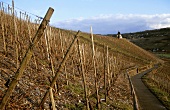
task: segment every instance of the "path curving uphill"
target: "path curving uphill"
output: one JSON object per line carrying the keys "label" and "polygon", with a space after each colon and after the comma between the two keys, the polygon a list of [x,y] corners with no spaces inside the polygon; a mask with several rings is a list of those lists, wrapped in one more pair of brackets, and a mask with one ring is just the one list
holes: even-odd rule
{"label": "path curving uphill", "polygon": [[142,76],[147,73],[151,72],[152,70],[156,68],[156,66],[143,72],[132,77],[132,81],[136,94],[138,101],[139,107],[140,105],[140,110],[166,110],[166,109],[163,105],[150,91],[144,84],[142,81]]}

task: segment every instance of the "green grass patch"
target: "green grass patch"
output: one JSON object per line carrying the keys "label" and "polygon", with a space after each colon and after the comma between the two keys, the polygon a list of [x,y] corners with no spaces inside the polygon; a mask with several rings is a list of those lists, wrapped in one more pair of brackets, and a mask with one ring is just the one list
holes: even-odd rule
{"label": "green grass patch", "polygon": [[64,88],[71,91],[72,92],[80,96],[80,97],[84,97],[84,90],[82,86],[83,85],[77,85],[70,83],[70,84],[65,86]]}
{"label": "green grass patch", "polygon": [[170,54],[156,54],[160,57],[170,58]]}
{"label": "green grass patch", "polygon": [[[133,110],[133,106],[131,106],[131,105],[120,102],[116,101],[118,102],[113,102],[112,100],[108,100],[107,103],[102,103],[102,106],[106,106],[109,108],[109,107],[113,109],[113,108],[117,110]],[[102,107],[104,108],[106,107]]]}
{"label": "green grass patch", "polygon": [[76,104],[65,104],[64,107],[70,110],[85,110],[86,109],[83,103],[77,103],[79,104],[74,105]]}
{"label": "green grass patch", "polygon": [[142,79],[143,79],[143,81],[151,91],[164,105],[168,110],[170,110],[170,94],[167,93],[157,87],[153,82],[153,81],[148,78],[147,75],[144,75]]}

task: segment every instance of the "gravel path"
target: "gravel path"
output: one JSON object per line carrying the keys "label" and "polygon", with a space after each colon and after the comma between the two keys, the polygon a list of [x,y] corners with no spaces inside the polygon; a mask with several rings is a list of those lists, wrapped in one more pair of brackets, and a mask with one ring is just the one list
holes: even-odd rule
{"label": "gravel path", "polygon": [[154,69],[157,67],[155,67],[146,71],[136,75],[132,77],[132,82],[137,96],[139,105],[140,106],[140,110],[166,110],[166,109],[162,104],[150,91],[144,84],[142,81],[142,79],[141,79],[144,74],[148,73]]}

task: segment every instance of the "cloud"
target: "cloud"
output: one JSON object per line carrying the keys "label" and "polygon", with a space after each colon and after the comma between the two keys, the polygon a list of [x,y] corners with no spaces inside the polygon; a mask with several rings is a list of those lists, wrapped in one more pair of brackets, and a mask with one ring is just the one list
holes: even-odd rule
{"label": "cloud", "polygon": [[94,27],[93,28],[93,33],[98,34],[106,34],[117,33],[118,30],[123,33],[129,32],[133,32],[142,31],[150,29],[157,29],[161,28],[170,27],[170,14],[163,14],[147,15],[129,14],[125,15],[121,14],[114,15],[110,14],[111,15],[103,15],[95,16],[90,18],[86,18],[80,17],[82,18],[71,19],[63,21],[61,21],[52,24],[56,26],[56,27],[73,30],[80,30],[86,32],[90,32],[90,26]]}

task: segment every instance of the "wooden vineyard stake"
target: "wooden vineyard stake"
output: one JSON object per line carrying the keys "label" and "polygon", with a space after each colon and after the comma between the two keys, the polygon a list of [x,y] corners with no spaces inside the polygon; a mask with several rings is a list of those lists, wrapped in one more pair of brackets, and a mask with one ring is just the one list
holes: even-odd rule
{"label": "wooden vineyard stake", "polygon": [[11,83],[10,84],[8,89],[2,100],[1,104],[0,105],[0,109],[3,110],[12,93],[12,92],[18,83],[18,82],[22,76],[23,74],[23,72],[25,69],[30,60],[33,53],[33,50],[38,42],[42,36],[44,32],[45,28],[46,30],[46,25],[47,25],[54,11],[55,10],[50,7],[47,12],[37,32],[34,37],[32,44],[31,43],[22,61],[20,66],[16,72],[14,77]]}
{"label": "wooden vineyard stake", "polygon": [[109,65],[110,77],[110,87],[112,83],[112,64],[111,66],[112,62],[112,57],[110,55],[109,59],[110,57],[109,61]]}
{"label": "wooden vineyard stake", "polygon": [[[27,25],[29,37],[30,39],[30,43],[32,43],[32,39],[31,32],[29,24],[29,21],[27,21]],[[38,67],[37,62],[36,63],[36,58],[33,52],[33,57],[36,69],[37,71]],[[21,18],[20,19],[21,21]],[[21,24],[21,23],[20,22],[20,24]],[[20,29],[20,31],[21,31],[21,30]]]}
{"label": "wooden vineyard stake", "polygon": [[110,63],[111,73],[111,84],[113,84],[114,78],[114,57],[112,55]]}
{"label": "wooden vineyard stake", "polygon": [[87,110],[91,110],[89,108],[89,103],[87,89],[86,80],[84,66],[84,60],[83,62],[84,57],[83,59],[84,55],[82,51],[84,50],[83,46],[82,49],[79,44],[79,42],[77,39],[77,43],[79,48],[78,49],[80,58],[80,62],[82,73],[83,80],[84,90],[86,102]]}
{"label": "wooden vineyard stake", "polygon": [[[4,27],[2,23],[2,36],[3,36],[3,43],[4,43],[4,55],[6,56],[7,55],[7,45],[6,45],[6,38],[5,38],[5,35],[4,32],[5,30],[4,30]],[[3,23],[3,22],[2,22]]]}
{"label": "wooden vineyard stake", "polygon": [[20,30],[20,35],[22,31],[21,30],[22,23],[21,14],[22,12],[20,10],[20,16],[19,20],[20,20],[19,26]]}
{"label": "wooden vineyard stake", "polygon": [[50,36],[47,35],[47,31],[46,29],[45,36],[46,45],[47,49],[46,47],[47,55],[48,62],[50,59],[49,48],[49,44],[47,36],[48,37]]}
{"label": "wooden vineyard stake", "polygon": [[[59,28],[59,33],[60,45],[62,54],[65,54],[64,53],[63,50],[64,52],[63,47],[63,42],[60,29]],[[63,56],[64,56],[65,55],[63,55]]]}
{"label": "wooden vineyard stake", "polygon": [[[17,35],[16,37],[15,26],[15,16],[14,11],[15,13],[14,6],[14,0],[12,0],[12,12],[13,24],[13,29],[15,42],[17,42],[17,37],[16,39]],[[12,43],[13,43],[13,42],[12,41]]]}
{"label": "wooden vineyard stake", "polygon": [[15,47],[16,51],[15,49],[16,53],[16,66],[18,70],[19,67],[19,59],[18,61],[19,55],[19,44],[18,46],[19,37],[16,36],[18,36],[17,23],[16,25],[15,13],[14,4],[14,0],[12,0],[12,11],[13,25],[13,29],[15,41],[15,43],[13,42],[11,42],[15,44]]}
{"label": "wooden vineyard stake", "polygon": [[[68,79],[68,74],[67,69],[65,64],[64,66],[64,70],[66,81],[67,86],[69,84]],[[66,42],[66,39],[64,39],[64,42]],[[64,57],[64,51],[63,53],[63,59]]]}
{"label": "wooden vineyard stake", "polygon": [[1,6],[3,7],[1,7],[2,9],[1,8],[2,12],[4,12],[4,8],[3,1]]}
{"label": "wooden vineyard stake", "polygon": [[83,56],[83,60],[85,62],[83,62],[85,66],[86,57],[85,54],[85,49],[84,49],[86,45],[84,43],[83,48],[82,54]]}
{"label": "wooden vineyard stake", "polygon": [[103,62],[104,66],[104,83],[105,97],[105,102],[107,102],[107,84],[106,79],[107,81],[106,76],[106,70],[105,72],[106,66],[106,62],[105,58],[106,54],[105,49],[105,45],[103,45],[103,58],[104,62],[103,60],[104,64]]}
{"label": "wooden vineyard stake", "polygon": [[14,10],[15,12],[14,7],[14,0],[12,0],[12,14],[14,18]]}
{"label": "wooden vineyard stake", "polygon": [[[60,41],[61,51],[63,55],[62,57],[64,58],[64,51],[63,42],[64,40],[62,38],[60,28],[59,30],[59,37]],[[66,65],[64,65],[64,73],[66,74],[65,78],[66,76],[66,83],[68,86],[68,75],[66,69]]]}
{"label": "wooden vineyard stake", "polygon": [[[0,12],[1,17],[0,21],[1,19],[1,21],[2,35],[3,39],[4,53],[5,57],[7,54],[7,47],[6,43],[5,30],[5,26],[4,28],[5,24],[5,21],[3,25],[3,19],[5,19],[4,16],[5,16],[3,12],[0,11],[1,13]],[[3,5],[2,6],[3,8]]]}
{"label": "wooden vineyard stake", "polygon": [[[79,35],[80,31],[78,31],[76,35],[75,36],[75,37],[72,42],[65,55],[62,61],[59,66],[59,68],[58,68],[56,73],[53,79],[51,85],[50,83],[50,87],[53,87],[55,84],[57,80],[58,76],[62,69],[62,68],[64,65],[66,61],[69,56],[70,52],[71,52],[76,41]],[[49,91],[48,89],[44,96],[40,104],[40,107],[43,107],[43,105],[49,93]]]}
{"label": "wooden vineyard stake", "polygon": [[18,43],[17,41],[15,45],[16,49],[16,64],[17,70],[19,67],[19,59],[18,61],[19,55]]}
{"label": "wooden vineyard stake", "polygon": [[[27,21],[26,25],[27,23],[28,32],[30,40],[31,43],[32,41],[32,39],[30,27],[28,18],[27,17]],[[20,19],[21,21],[21,18]],[[20,24],[21,24],[21,23],[20,22]],[[21,28],[20,29],[21,31]]]}
{"label": "wooden vineyard stake", "polygon": [[[75,71],[74,66],[72,70],[73,76],[74,81],[75,79]],[[74,58],[72,56],[72,65],[74,65]]]}
{"label": "wooden vineyard stake", "polygon": [[106,59],[107,63],[107,74],[108,84],[108,88],[110,88],[110,73],[109,62],[110,64],[109,60],[109,56],[108,45],[107,48],[107,53],[106,51],[107,55],[107,61]]}
{"label": "wooden vineyard stake", "polygon": [[[50,61],[50,64],[53,78],[55,76],[55,72],[54,65],[52,57],[51,50],[52,50],[50,44],[50,39],[48,38],[52,37],[51,34],[51,27],[50,30],[50,35],[47,28],[47,30],[45,36],[45,38],[47,49],[48,61]],[[57,92],[57,87],[55,83],[55,89]]]}
{"label": "wooden vineyard stake", "polygon": [[[68,81],[69,75],[68,74],[66,65],[64,65],[64,70],[66,81],[66,85],[70,84],[69,83],[69,79]],[[66,47],[67,42],[66,44],[67,41],[65,37],[63,40],[62,48],[63,48],[64,51],[64,47],[63,45],[65,45],[66,48],[67,46]],[[64,52],[63,50],[63,59],[64,57]],[[68,41],[69,43],[69,40]],[[70,40],[70,42],[71,42],[71,41]]]}
{"label": "wooden vineyard stake", "polygon": [[49,89],[50,95],[50,97],[52,105],[52,110],[56,110],[55,103],[53,95],[52,88]]}
{"label": "wooden vineyard stake", "polygon": [[91,29],[91,34],[92,48],[92,52],[93,60],[92,58],[94,68],[95,82],[96,95],[97,105],[98,109],[100,109],[100,103],[99,105],[100,102],[99,95],[98,91],[99,93],[98,89],[97,76],[96,62],[95,55],[94,42],[93,37],[92,26]]}

